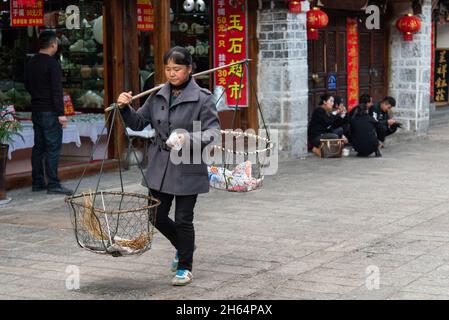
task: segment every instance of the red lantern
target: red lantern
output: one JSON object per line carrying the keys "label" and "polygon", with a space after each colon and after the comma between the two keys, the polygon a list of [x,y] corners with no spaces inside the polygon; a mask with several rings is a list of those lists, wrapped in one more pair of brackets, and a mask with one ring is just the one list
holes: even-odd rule
{"label": "red lantern", "polygon": [[314,7],[313,9],[308,11],[307,14],[307,38],[310,40],[318,40],[318,30],[316,29],[325,28],[328,24],[329,20],[328,16],[325,12],[321,11],[319,7]]}
{"label": "red lantern", "polygon": [[289,11],[290,13],[294,13],[298,14],[302,12],[302,5],[300,1],[296,0],[289,0]]}
{"label": "red lantern", "polygon": [[396,24],[396,26],[400,31],[404,33],[403,38],[404,36],[404,41],[412,41],[413,39],[413,33],[414,33],[418,32],[421,28],[421,21],[418,17],[414,16],[411,14],[407,14],[399,19]]}

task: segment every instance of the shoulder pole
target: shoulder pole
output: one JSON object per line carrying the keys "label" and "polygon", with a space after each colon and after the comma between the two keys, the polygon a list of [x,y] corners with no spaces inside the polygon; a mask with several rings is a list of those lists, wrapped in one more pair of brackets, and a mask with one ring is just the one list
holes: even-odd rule
{"label": "shoulder pole", "polygon": [[[204,71],[192,75],[193,77],[197,77],[203,75],[212,73],[219,70],[231,67],[236,65],[248,63],[247,62],[252,60],[250,59],[245,59],[230,64],[218,67]],[[138,94],[132,97],[132,101],[147,95],[153,92],[160,90],[165,84],[161,84],[153,88]],[[105,109],[105,113],[106,112],[110,111],[117,107],[115,103]]]}

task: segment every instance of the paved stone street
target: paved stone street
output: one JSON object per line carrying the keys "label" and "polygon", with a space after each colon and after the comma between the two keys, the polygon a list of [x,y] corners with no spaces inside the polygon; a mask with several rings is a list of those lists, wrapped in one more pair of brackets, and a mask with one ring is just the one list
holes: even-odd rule
{"label": "paved stone street", "polygon": [[[389,144],[380,158],[359,159],[355,157],[321,160],[315,157],[281,162],[278,175],[267,177],[263,190],[244,195],[213,190],[210,194],[200,196],[195,221],[198,248],[194,260],[194,281],[189,287],[171,287],[169,266],[175,252],[166,239],[157,233],[152,249],[141,256],[116,258],[93,254],[77,247],[71,226],[68,209],[63,201],[64,197],[31,192],[29,188],[7,193],[15,201],[0,208],[0,299],[377,299],[449,299],[449,127],[439,126],[431,130],[430,135],[401,144]],[[66,269],[70,264],[80,267],[80,290],[66,289]],[[140,173],[135,168],[125,173],[126,191],[145,191],[140,185]],[[117,188],[119,179],[116,173],[107,173],[104,178],[104,189]],[[73,188],[77,181],[70,181],[66,185]],[[95,176],[85,182],[93,186]]]}

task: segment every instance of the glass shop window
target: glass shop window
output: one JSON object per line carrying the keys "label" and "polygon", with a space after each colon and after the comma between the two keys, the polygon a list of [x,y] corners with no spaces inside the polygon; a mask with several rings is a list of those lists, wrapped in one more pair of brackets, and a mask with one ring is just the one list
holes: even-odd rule
{"label": "glass shop window", "polygon": [[[212,62],[212,49],[210,45],[212,33],[212,29],[211,25],[213,12],[212,7],[212,1],[208,0],[195,0],[181,1],[171,0],[171,13],[170,17],[171,25],[171,46],[182,46],[187,48],[193,56],[193,72],[196,73],[210,69]],[[199,85],[206,88],[211,89],[213,79],[212,75],[206,75],[196,78]]]}
{"label": "glass shop window", "polygon": [[60,61],[63,72],[63,85],[65,97],[65,101],[71,101],[75,111],[98,113],[104,112],[104,81],[103,50],[102,1],[46,0],[44,4],[44,26],[12,27],[10,23],[11,15],[9,1],[0,3],[0,67],[0,103],[6,103],[15,105],[16,111],[30,111],[31,98],[24,86],[24,71],[26,63],[33,55],[39,51],[38,42],[38,35],[43,30],[52,30],[56,32],[60,43],[59,51],[54,57]]}

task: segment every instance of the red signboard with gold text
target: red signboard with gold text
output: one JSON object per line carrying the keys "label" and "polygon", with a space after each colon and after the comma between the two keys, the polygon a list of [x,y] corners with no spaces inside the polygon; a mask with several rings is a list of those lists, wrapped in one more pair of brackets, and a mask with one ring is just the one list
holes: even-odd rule
{"label": "red signboard with gold text", "polygon": [[[246,10],[247,6],[245,0],[226,1],[224,0],[214,0],[214,63],[215,67],[222,66],[245,59],[247,56],[247,25]],[[247,69],[242,65],[237,65],[229,68],[220,70],[215,73],[215,87],[219,94],[226,89],[224,100],[227,107],[246,107],[248,104],[248,98]]]}
{"label": "red signboard with gold text", "polygon": [[35,1],[27,0],[10,0],[11,20],[11,26],[15,27],[24,26],[44,26],[44,9],[43,0],[33,0]]}
{"label": "red signboard with gold text", "polygon": [[347,87],[347,93],[348,109],[349,111],[358,104],[359,88],[359,51],[358,28],[357,19],[348,18],[347,21]]}
{"label": "red signboard with gold text", "polygon": [[137,29],[143,31],[153,31],[154,29],[154,11],[153,7],[152,2],[151,0],[137,0]]}

